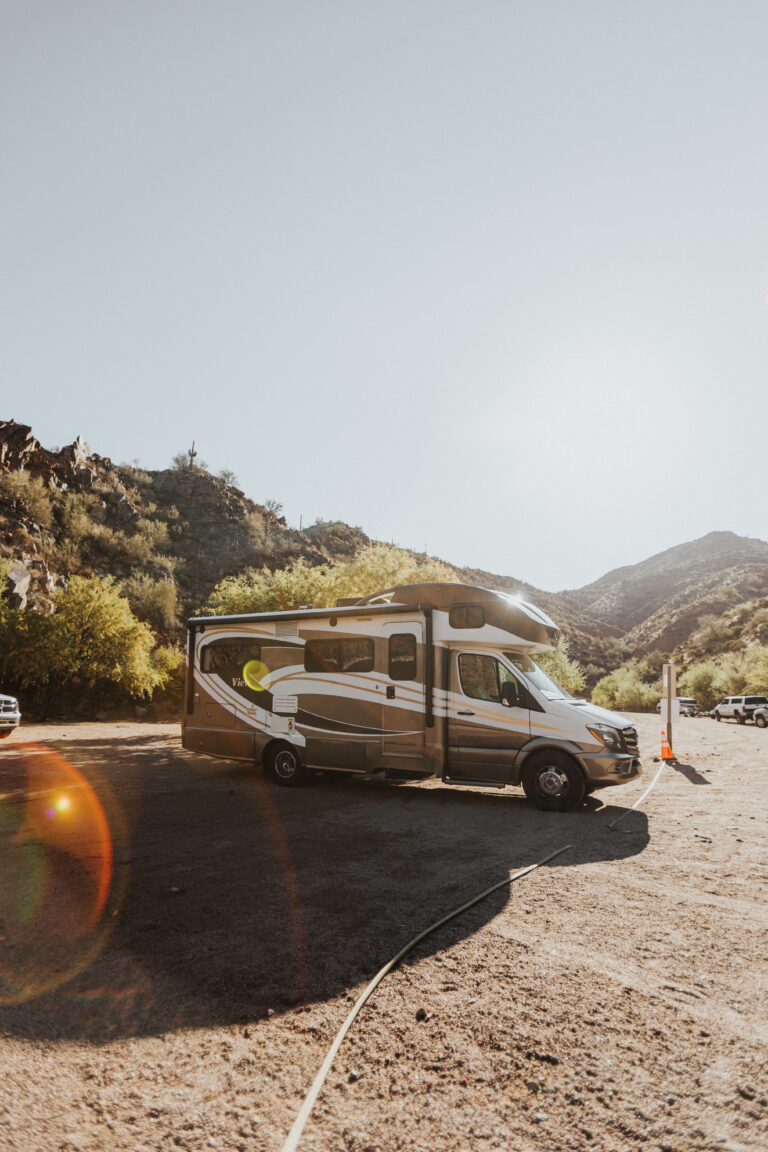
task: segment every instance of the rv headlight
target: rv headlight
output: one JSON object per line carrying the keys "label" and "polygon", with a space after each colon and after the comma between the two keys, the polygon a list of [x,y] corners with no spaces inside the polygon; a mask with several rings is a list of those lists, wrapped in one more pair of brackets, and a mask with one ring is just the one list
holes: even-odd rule
{"label": "rv headlight", "polygon": [[587,729],[597,740],[605,746],[614,751],[621,751],[621,742],[619,734],[616,730],[607,725],[599,724]]}

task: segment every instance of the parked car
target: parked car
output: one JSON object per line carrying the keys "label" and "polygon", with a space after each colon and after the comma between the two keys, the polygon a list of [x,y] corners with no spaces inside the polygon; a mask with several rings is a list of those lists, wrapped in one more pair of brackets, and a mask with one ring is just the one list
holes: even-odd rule
{"label": "parked car", "polygon": [[742,724],[753,717],[756,710],[761,707],[768,705],[768,697],[755,695],[729,696],[720,701],[715,707],[713,714],[718,722],[724,718],[732,718]]}
{"label": "parked car", "polygon": [[0,739],[7,738],[19,724],[21,719],[21,714],[19,709],[18,702],[15,698],[5,695],[0,695]]}
{"label": "parked car", "polygon": [[764,705],[755,709],[753,716],[754,721],[757,726],[763,728],[768,727],[768,705]]}
{"label": "parked car", "polygon": [[[678,697],[680,715],[687,716],[694,716],[698,714],[699,709],[695,699],[691,698]],[[656,712],[661,713],[661,700],[656,707]]]}

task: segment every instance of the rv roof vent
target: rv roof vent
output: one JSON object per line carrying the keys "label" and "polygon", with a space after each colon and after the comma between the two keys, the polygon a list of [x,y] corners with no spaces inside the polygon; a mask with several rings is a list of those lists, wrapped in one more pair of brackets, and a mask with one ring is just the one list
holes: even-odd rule
{"label": "rv roof vent", "polygon": [[315,607],[313,603],[306,603],[300,605],[300,610],[307,610],[314,609],[314,606]]}
{"label": "rv roof vent", "polygon": [[359,603],[359,598],[355,597],[343,597],[336,600],[336,607],[342,607],[353,606]]}

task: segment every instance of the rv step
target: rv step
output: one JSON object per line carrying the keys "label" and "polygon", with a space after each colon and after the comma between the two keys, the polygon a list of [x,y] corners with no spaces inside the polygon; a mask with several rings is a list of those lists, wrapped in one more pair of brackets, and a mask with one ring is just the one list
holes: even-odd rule
{"label": "rv step", "polygon": [[388,768],[384,774],[384,778],[392,780],[419,780],[428,779],[431,773],[416,772],[410,769],[404,769]]}
{"label": "rv step", "polygon": [[504,789],[505,783],[497,781],[492,781],[473,778],[449,777],[444,777],[443,780],[445,784],[460,786],[474,786],[488,788]]}

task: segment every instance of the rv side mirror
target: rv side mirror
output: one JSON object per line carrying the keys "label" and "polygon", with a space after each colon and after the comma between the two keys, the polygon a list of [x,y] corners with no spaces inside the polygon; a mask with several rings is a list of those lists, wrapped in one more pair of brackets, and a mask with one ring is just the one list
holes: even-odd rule
{"label": "rv side mirror", "polygon": [[512,680],[508,680],[503,683],[501,687],[501,701],[504,706],[511,707],[515,707],[519,706],[518,688],[516,682]]}

